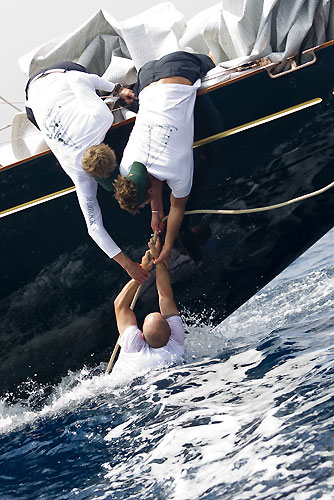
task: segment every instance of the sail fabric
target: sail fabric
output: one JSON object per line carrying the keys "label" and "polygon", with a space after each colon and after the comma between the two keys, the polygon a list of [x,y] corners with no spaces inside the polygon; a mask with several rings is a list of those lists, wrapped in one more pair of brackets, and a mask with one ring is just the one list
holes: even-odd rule
{"label": "sail fabric", "polygon": [[[19,63],[22,70],[28,77],[40,69],[60,61],[69,60],[84,65],[90,72],[95,73],[110,81],[130,85],[136,81],[137,70],[146,63],[174,51],[182,50],[213,55],[217,67],[211,70],[207,79],[202,82],[202,88],[234,77],[233,68],[241,64],[266,57],[273,62],[282,62],[274,71],[279,72],[287,67],[286,58],[298,54],[303,50],[316,46],[334,38],[334,0],[222,0],[221,2],[204,10],[188,21],[170,2],[161,3],[150,9],[125,21],[119,22],[108,12],[104,10],[99,11],[71,33],[50,41],[21,57]],[[32,154],[38,152],[35,147],[36,137],[29,143],[30,133],[22,134],[23,124],[19,123],[24,117],[16,116],[12,139],[15,145],[15,154],[18,159],[25,158],[28,150]],[[22,135],[18,138],[14,132],[19,130]]]}
{"label": "sail fabric", "polygon": [[235,61],[243,61],[256,59],[266,56],[273,61],[280,61],[310,47],[318,45],[334,37],[334,0],[222,0],[220,3],[201,12],[187,22],[183,14],[178,11],[171,2],[161,3],[146,11],[123,22],[119,22],[109,13],[104,10],[100,10],[72,33],[51,41],[23,56],[19,61],[22,70],[28,77],[43,67],[65,60],[75,61],[87,67],[90,71],[110,80],[126,84],[134,83],[138,69],[147,62],[174,51],[181,50],[213,54],[216,64],[235,65]]}
{"label": "sail fabric", "polygon": [[282,61],[288,57],[293,56],[308,48],[313,47],[332,39],[334,35],[333,26],[334,2],[329,0],[246,0],[239,2],[232,0],[222,0],[220,7],[220,14],[215,23],[206,23],[203,30],[203,36],[215,59],[220,63],[239,59],[252,60],[267,57],[273,62]]}

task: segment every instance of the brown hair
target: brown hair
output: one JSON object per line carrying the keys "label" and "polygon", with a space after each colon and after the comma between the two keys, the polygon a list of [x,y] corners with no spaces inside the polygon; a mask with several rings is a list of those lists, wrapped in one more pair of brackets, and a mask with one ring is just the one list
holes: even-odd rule
{"label": "brown hair", "polygon": [[[136,215],[139,211],[138,204],[139,206],[139,196],[138,189],[136,185],[132,180],[125,177],[119,174],[114,183],[115,197],[119,204],[121,208],[127,211],[133,215]],[[147,190],[152,186],[152,182],[149,176],[148,176],[146,181],[145,188]]]}
{"label": "brown hair", "polygon": [[107,178],[115,168],[116,164],[116,157],[115,153],[107,144],[101,143],[101,144],[93,146],[87,149],[83,155],[82,160],[83,169],[91,176],[93,177],[95,176],[103,178]]}

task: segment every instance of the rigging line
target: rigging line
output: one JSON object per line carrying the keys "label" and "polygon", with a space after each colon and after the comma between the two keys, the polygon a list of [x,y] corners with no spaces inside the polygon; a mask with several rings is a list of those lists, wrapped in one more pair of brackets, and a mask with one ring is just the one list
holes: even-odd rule
{"label": "rigging line", "polygon": [[15,109],[20,112],[22,112],[22,110],[17,107],[12,103],[5,99],[4,97],[0,96],[0,99],[5,102],[5,103],[9,105]]}
{"label": "rigging line", "polygon": [[[234,209],[236,210],[228,209],[204,209],[185,211],[184,215],[200,214],[213,214],[230,215],[247,214],[268,211],[287,206],[316,196],[321,194],[334,187],[334,181],[320,189],[292,199],[276,204],[262,207],[246,209]],[[69,194],[75,191],[75,187],[73,186],[62,190],[22,204],[12,208],[10,208],[0,212],[0,218],[10,215],[15,213],[52,200],[64,195]],[[165,221],[168,216],[163,219]]]}
{"label": "rigging line", "polygon": [[[202,78],[202,83],[206,83],[210,81],[225,77],[229,77],[228,81],[225,79],[218,81],[213,85],[219,85],[220,83],[224,83],[240,76],[246,74],[246,72],[250,73],[260,69],[265,69],[269,66],[271,66],[274,64],[271,62],[264,65],[256,64],[258,65],[247,65],[247,62],[245,67],[239,66],[234,67],[230,68],[225,68],[221,67],[221,71],[213,74],[208,75]],[[235,74],[233,78],[230,77]],[[201,87],[200,90],[204,90]]]}
{"label": "rigging line", "polygon": [[[24,104],[25,101],[13,101],[12,99],[11,103],[14,104],[12,103],[19,104]],[[0,102],[0,106],[1,105],[9,104],[7,102]]]}
{"label": "rigging line", "polygon": [[[231,215],[248,214],[269,211],[287,206],[319,195],[334,187],[334,181],[326,186],[316,191],[288,200],[284,202],[267,206],[255,208],[247,209],[226,210],[222,209],[212,210],[211,209],[195,210],[186,211],[183,215],[204,214],[212,214]],[[168,216],[164,218],[165,221]]]}
{"label": "rigging line", "polygon": [[[323,188],[308,194],[278,204],[262,207],[252,209],[236,210],[215,210],[207,209],[186,211],[183,215],[204,214],[223,214],[227,215],[236,214],[242,214],[267,211],[283,207],[321,194],[334,187],[334,181]],[[0,218],[9,214],[17,212],[26,208],[40,204],[50,200],[50,195],[38,199],[34,202],[20,205],[14,209],[10,209],[0,213]],[[107,367],[105,374],[109,374],[112,367],[119,348],[118,338]],[[70,187],[53,194],[52,200],[75,191],[75,187]],[[140,284],[135,294],[130,307],[133,310],[139,296],[141,285]],[[156,231],[154,234],[154,241],[156,241],[157,233]],[[163,220],[165,221],[168,217],[167,215]]]}
{"label": "rigging line", "polygon": [[13,125],[10,124],[5,126],[1,128],[0,127],[0,132],[7,129],[8,128],[9,128]]}
{"label": "rigging line", "polygon": [[[258,212],[263,212],[267,210],[271,210],[296,203],[299,201],[305,200],[314,196],[316,196],[334,187],[334,182],[332,182],[323,188],[308,194],[294,198],[285,202],[274,205],[266,206],[268,207],[253,208],[246,210],[207,210],[209,209],[201,210],[189,210],[183,213],[184,215],[203,214],[217,214],[221,215],[242,214]],[[112,353],[107,367],[105,373],[107,375],[109,374],[114,362],[119,349],[119,344],[120,334]],[[142,285],[140,285],[137,289],[131,303],[130,308],[133,311],[140,293]],[[157,231],[155,231],[153,239],[155,243],[157,236]],[[163,221],[169,218],[167,214]]]}
{"label": "rigging line", "polygon": [[[208,209],[198,210],[185,211],[184,215],[203,214],[222,214],[226,215],[251,213],[272,210],[298,202],[318,195],[334,187],[334,181],[323,188],[308,194],[292,199],[282,203],[269,206],[252,209],[244,210],[212,210]],[[106,369],[105,374],[109,374],[114,363],[114,361],[119,349],[119,342],[120,336],[119,336],[110,358],[108,365]],[[130,309],[133,310],[139,296],[142,285],[140,285],[136,291],[136,292],[130,306]],[[154,242],[156,241],[157,235],[157,231],[155,231],[154,236]],[[164,221],[169,218],[166,215],[163,220]]]}

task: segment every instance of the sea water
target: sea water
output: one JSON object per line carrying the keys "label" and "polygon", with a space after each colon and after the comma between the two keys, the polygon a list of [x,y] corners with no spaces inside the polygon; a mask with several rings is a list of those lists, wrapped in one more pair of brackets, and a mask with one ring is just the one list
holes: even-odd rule
{"label": "sea water", "polygon": [[30,386],[31,398],[25,403],[9,405],[4,398],[0,403],[0,500],[120,499],[184,500],[241,499],[333,499],[334,423],[334,257],[334,229],[318,243],[242,307],[218,326],[210,325],[210,313],[204,309],[201,317],[194,318],[186,311],[181,311],[187,329],[184,362],[166,369],[153,371],[128,383],[120,383],[103,374],[105,366],[70,373],[43,400],[43,388]]}

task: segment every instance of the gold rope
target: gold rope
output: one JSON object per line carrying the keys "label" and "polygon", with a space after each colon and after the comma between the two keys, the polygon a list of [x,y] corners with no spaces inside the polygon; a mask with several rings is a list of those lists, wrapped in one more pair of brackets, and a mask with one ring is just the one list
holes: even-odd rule
{"label": "gold rope", "polygon": [[[334,187],[334,181],[323,188],[313,192],[281,203],[268,206],[250,209],[232,210],[213,210],[209,209],[185,211],[184,215],[203,214],[215,214],[226,215],[243,214],[261,212],[273,210],[279,208],[290,205],[321,194],[330,189]],[[106,370],[104,374],[109,374],[112,367],[119,348],[119,344],[118,341],[120,337],[119,336],[111,356]],[[139,296],[142,285],[140,285],[137,290],[130,307],[132,311],[133,310]],[[154,241],[156,241],[157,233],[156,231],[154,234]],[[169,216],[165,216],[163,220],[164,222]]]}
{"label": "gold rope", "polygon": [[229,210],[222,210],[224,209],[215,210],[207,209],[186,211],[184,215],[201,214],[214,214],[233,215],[254,213],[268,211],[287,206],[307,199],[321,194],[330,189],[334,187],[334,181],[326,186],[316,191],[303,195],[299,197],[288,200],[284,202],[272,205],[256,208],[247,209]]}

